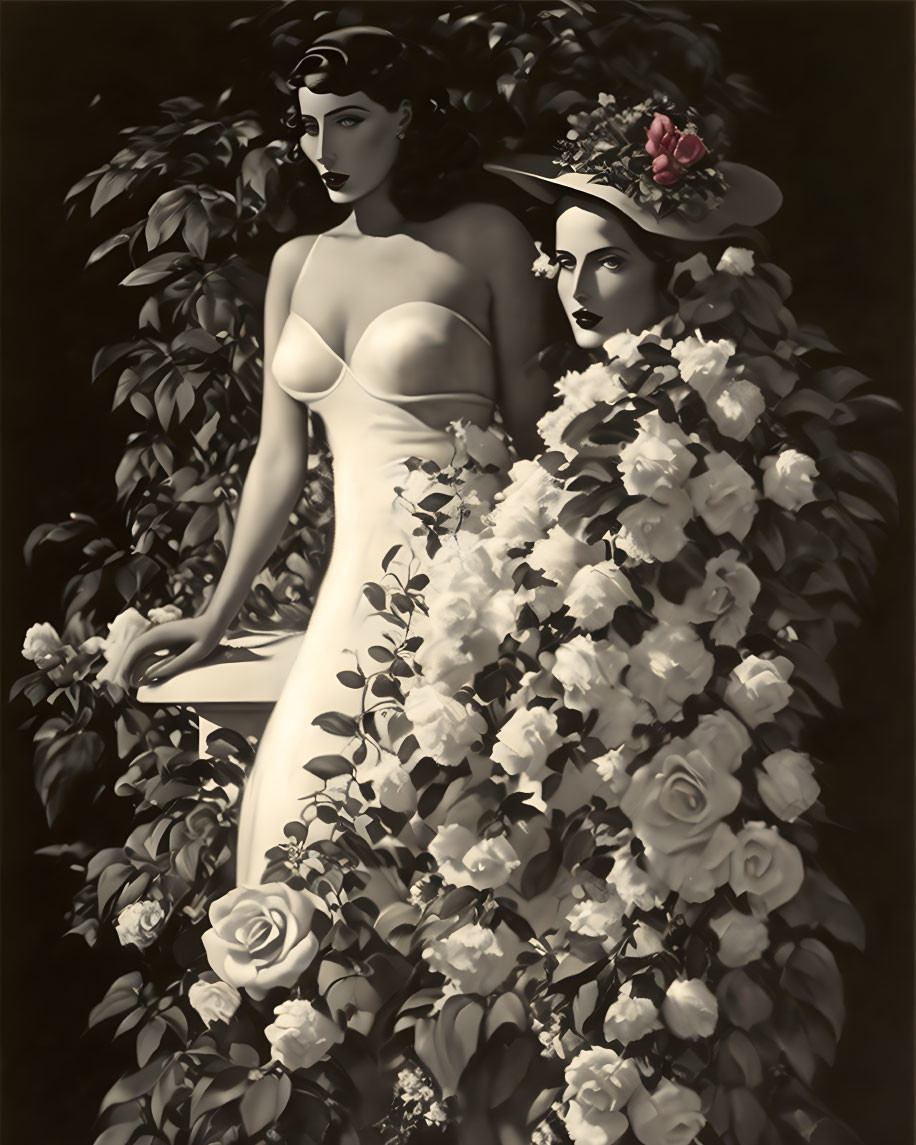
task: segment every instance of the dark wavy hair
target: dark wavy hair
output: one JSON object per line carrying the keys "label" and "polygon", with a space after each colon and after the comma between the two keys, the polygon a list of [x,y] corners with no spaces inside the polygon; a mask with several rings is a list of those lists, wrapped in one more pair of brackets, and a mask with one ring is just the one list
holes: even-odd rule
{"label": "dark wavy hair", "polygon": [[[473,197],[478,183],[487,180],[480,168],[480,151],[475,137],[462,125],[445,89],[436,79],[436,61],[430,52],[416,44],[405,42],[383,28],[360,26],[336,30],[316,39],[286,81],[295,94],[302,86],[313,92],[346,95],[360,91],[389,110],[395,110],[405,98],[411,101],[412,115],[392,171],[391,196],[395,206],[407,219],[435,218],[453,205]],[[296,93],[294,106],[283,120],[292,137],[288,159],[295,163],[306,159],[298,142],[304,132]]]}

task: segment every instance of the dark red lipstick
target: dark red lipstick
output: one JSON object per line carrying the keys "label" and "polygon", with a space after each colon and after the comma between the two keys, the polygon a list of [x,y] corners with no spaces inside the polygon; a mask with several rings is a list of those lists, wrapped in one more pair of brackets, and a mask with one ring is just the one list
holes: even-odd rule
{"label": "dark red lipstick", "polygon": [[322,174],[321,178],[327,187],[332,190],[340,190],[348,180],[348,175],[335,172],[327,172]]}
{"label": "dark red lipstick", "polygon": [[584,308],[581,308],[572,313],[572,317],[581,328],[588,330],[593,329],[602,320],[601,316]]}

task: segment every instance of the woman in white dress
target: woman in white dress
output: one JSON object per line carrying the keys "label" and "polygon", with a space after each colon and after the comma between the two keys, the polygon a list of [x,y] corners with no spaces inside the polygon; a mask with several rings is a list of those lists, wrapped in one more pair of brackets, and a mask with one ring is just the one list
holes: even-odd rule
{"label": "woman in white dress", "polygon": [[316,41],[293,73],[300,147],[319,174],[332,202],[351,208],[343,222],[321,235],[302,235],[283,244],[274,255],[266,293],[263,408],[259,443],[245,482],[225,571],[202,614],[163,625],[136,639],[122,668],[128,679],[147,666],[146,679],[161,680],[193,665],[212,652],[237,613],[254,577],[272,553],[303,487],[307,469],[309,413],[320,415],[327,435],[334,472],[335,536],[333,550],[298,657],[266,729],[242,800],[237,859],[237,882],[257,886],[265,869],[265,852],[284,838],[284,827],[323,782],[302,768],[309,759],[336,750],[339,741],[312,723],[325,711],[355,714],[360,696],[337,679],[376,643],[378,634],[361,586],[377,576],[384,553],[403,540],[394,490],[399,463],[411,455],[445,465],[454,453],[448,423],[460,418],[487,428],[498,404],[506,427],[520,453],[534,450],[536,423],[547,403],[523,369],[541,346],[543,288],[529,273],[534,248],[526,229],[504,208],[446,193],[467,175],[467,138],[448,130],[447,98],[429,80],[424,54],[381,29],[364,27],[340,30]]}

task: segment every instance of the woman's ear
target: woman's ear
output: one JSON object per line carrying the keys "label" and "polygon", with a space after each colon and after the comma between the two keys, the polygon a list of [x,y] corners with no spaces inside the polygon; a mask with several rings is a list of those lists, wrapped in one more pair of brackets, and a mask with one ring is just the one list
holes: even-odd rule
{"label": "woman's ear", "polygon": [[398,128],[399,132],[404,132],[412,121],[413,115],[412,102],[408,99],[404,99],[399,106],[400,117],[398,123]]}

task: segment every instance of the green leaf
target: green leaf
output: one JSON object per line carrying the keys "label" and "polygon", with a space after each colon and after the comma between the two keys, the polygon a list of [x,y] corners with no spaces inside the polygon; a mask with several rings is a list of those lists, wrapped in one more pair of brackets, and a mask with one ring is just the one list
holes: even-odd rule
{"label": "green leaf", "polygon": [[324,755],[311,759],[305,766],[306,770],[323,779],[327,780],[352,773],[352,765],[345,757],[337,755]]}
{"label": "green leaf", "polygon": [[120,232],[98,245],[91,253],[85,264],[85,268],[95,264],[111,251],[129,240],[130,236],[127,232]]}
{"label": "green leaf", "polygon": [[126,1145],[138,1127],[142,1124],[139,1114],[137,1118],[111,1126],[95,1139],[94,1145]]}
{"label": "green leaf", "polygon": [[345,670],[337,673],[338,680],[346,687],[354,689],[362,689],[366,682],[366,678],[361,672]]}
{"label": "green leaf", "polygon": [[402,546],[399,544],[392,546],[382,559],[382,567],[383,571],[387,572],[389,565]]}
{"label": "green leaf", "polygon": [[149,1093],[170,1062],[170,1057],[162,1056],[157,1058],[145,1067],[136,1072],[122,1077],[115,1085],[111,1087],[101,1103],[100,1112],[114,1105],[134,1100]]}
{"label": "green leaf", "polygon": [[142,985],[142,977],[139,971],[132,971],[117,978],[111,985],[103,998],[90,1012],[87,1028],[91,1028],[108,1018],[124,1012],[132,1007],[136,1001],[140,989]]}
{"label": "green leaf", "polygon": [[419,503],[419,507],[427,511],[434,512],[448,504],[453,498],[455,494],[445,493],[433,493],[422,499]]}
{"label": "green leaf", "polygon": [[385,608],[386,604],[386,595],[382,586],[373,582],[369,582],[363,585],[363,593],[369,601],[373,608],[380,610]]}
{"label": "green leaf", "polygon": [[139,1031],[137,1039],[137,1056],[138,1064],[141,1068],[148,1063],[158,1048],[167,1027],[162,1017],[157,1015]]}
{"label": "green leaf", "polygon": [[241,1104],[241,1116],[245,1130],[250,1137],[255,1137],[264,1129],[276,1122],[280,1083],[276,1076],[269,1074],[259,1079],[244,1095]]}
{"label": "green leaf", "polygon": [[327,712],[319,715],[312,720],[312,724],[333,735],[342,736],[354,736],[358,730],[358,726],[354,717],[338,712]]}
{"label": "green leaf", "polygon": [[845,1018],[845,1009],[842,982],[833,954],[823,943],[814,938],[809,937],[801,940],[789,956],[783,967],[780,983],[786,990],[800,1000],[811,1004],[830,1022],[836,1037],[840,1036]]}
{"label": "green leaf", "polygon": [[372,659],[383,664],[391,661],[394,657],[394,652],[386,647],[376,645],[368,647],[368,653]]}
{"label": "green leaf", "polygon": [[247,1090],[251,1084],[248,1069],[240,1066],[230,1066],[215,1077],[206,1089],[198,1093],[197,1089],[192,1099],[190,1112],[192,1123],[198,1120],[209,1111],[225,1105],[237,1098]]}
{"label": "green leaf", "polygon": [[156,256],[132,271],[121,281],[120,285],[129,286],[144,286],[159,282],[177,272],[185,269],[191,264],[188,255],[174,252],[170,252]]}

